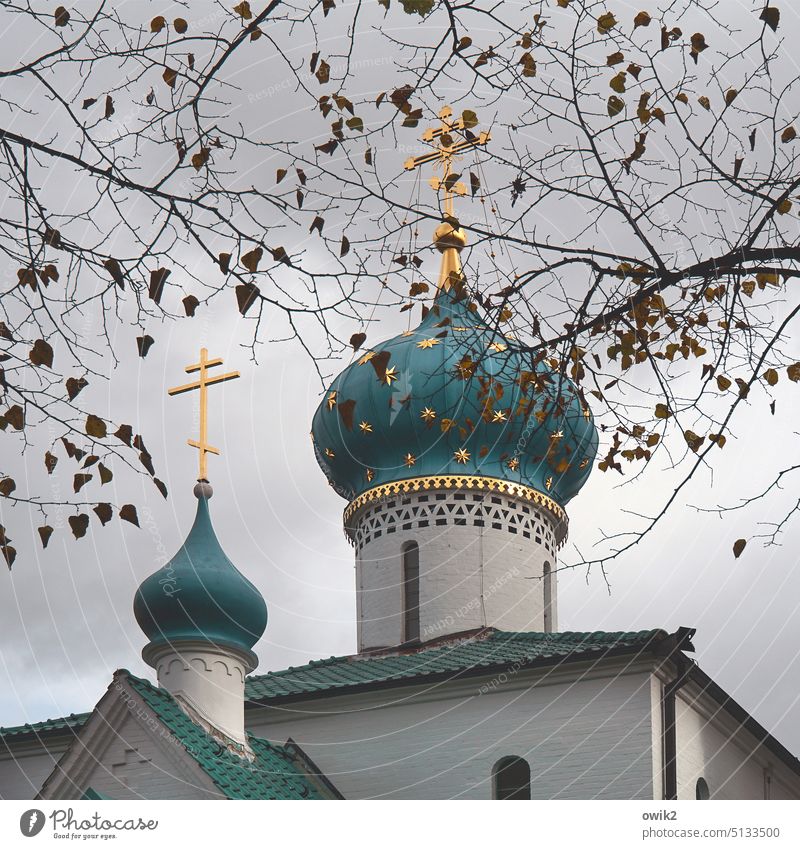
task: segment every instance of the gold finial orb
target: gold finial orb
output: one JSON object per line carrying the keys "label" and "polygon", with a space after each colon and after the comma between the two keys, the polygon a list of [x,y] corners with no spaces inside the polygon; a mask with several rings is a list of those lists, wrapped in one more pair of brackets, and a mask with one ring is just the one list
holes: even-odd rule
{"label": "gold finial orb", "polygon": [[451,248],[461,251],[467,244],[467,235],[461,227],[455,228],[449,221],[443,221],[436,229],[434,233],[434,243],[438,250],[442,253]]}

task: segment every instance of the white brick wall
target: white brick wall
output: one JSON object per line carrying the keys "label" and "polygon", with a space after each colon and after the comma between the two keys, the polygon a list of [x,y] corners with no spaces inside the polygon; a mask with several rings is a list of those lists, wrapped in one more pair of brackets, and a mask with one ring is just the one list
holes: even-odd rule
{"label": "white brick wall", "polygon": [[60,739],[52,744],[45,745],[40,743],[11,744],[13,754],[4,749],[0,749],[0,799],[31,799],[35,796],[42,784],[72,740],[72,737]]}
{"label": "white brick wall", "polygon": [[558,673],[511,672],[502,686],[491,679],[434,684],[421,688],[398,688],[358,696],[321,699],[248,711],[248,729],[279,743],[292,736],[347,798],[490,799],[492,767],[503,755],[525,756],[531,764],[533,798],[652,798],[650,670],[639,669],[613,676],[607,667],[601,676],[586,669],[578,680],[566,680]]}
{"label": "white brick wall", "polygon": [[717,705],[699,692],[696,687],[689,685],[679,694],[676,706],[676,717],[678,736],[677,770],[679,799],[694,799],[697,779],[703,777],[708,784],[711,799],[764,799],[767,791],[771,799],[800,799],[800,779],[748,732],[742,728],[725,712],[720,712]]}
{"label": "white brick wall", "polygon": [[[508,528],[446,525],[402,530],[402,526],[369,541],[357,552],[356,569],[359,650],[399,645],[403,640],[403,584],[402,551],[404,543],[416,541],[420,554],[420,637],[424,641],[463,631],[488,626],[511,631],[545,631],[543,564],[556,568],[554,536],[545,513],[540,511],[551,552],[543,544],[509,532]],[[556,577],[552,574],[552,619],[546,629],[556,630]],[[416,494],[401,500],[405,505],[420,496]],[[503,495],[504,503],[515,501]]]}

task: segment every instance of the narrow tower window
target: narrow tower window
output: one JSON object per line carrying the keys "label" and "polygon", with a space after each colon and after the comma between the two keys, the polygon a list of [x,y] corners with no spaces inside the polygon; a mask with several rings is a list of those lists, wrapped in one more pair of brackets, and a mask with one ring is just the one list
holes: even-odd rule
{"label": "narrow tower window", "polygon": [[493,798],[497,799],[520,800],[531,800],[531,778],[530,765],[525,759],[513,756],[501,758],[495,765],[493,771]]}
{"label": "narrow tower window", "polygon": [[402,551],[403,577],[404,632],[403,636],[404,642],[418,641],[420,637],[419,588],[419,548],[417,542],[409,542],[404,544]]}
{"label": "narrow tower window", "polygon": [[708,784],[704,778],[700,777],[696,783],[696,800],[706,800],[710,799],[710,793]]}
{"label": "narrow tower window", "polygon": [[545,561],[543,567],[543,627],[545,632],[549,633],[553,631],[552,612],[552,579],[551,566],[549,562]]}

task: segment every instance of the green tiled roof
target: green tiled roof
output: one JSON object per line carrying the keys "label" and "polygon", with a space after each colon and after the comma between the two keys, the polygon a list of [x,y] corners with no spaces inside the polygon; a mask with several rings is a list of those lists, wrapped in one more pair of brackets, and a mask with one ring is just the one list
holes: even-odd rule
{"label": "green tiled roof", "polygon": [[[309,696],[315,694],[326,695],[353,687],[374,687],[426,677],[434,680],[480,673],[491,668],[513,665],[553,664],[585,657],[601,657],[609,653],[632,653],[668,635],[662,630],[631,632],[504,632],[491,630],[484,635],[434,648],[364,657],[354,656],[335,657],[248,678],[246,684],[246,697],[252,701]],[[68,717],[0,730],[0,737],[80,728],[90,714],[73,714]]]}
{"label": "green tiled roof", "polygon": [[529,632],[505,632],[491,630],[479,636],[430,649],[387,653],[367,657],[361,656],[333,657],[304,665],[248,678],[246,684],[246,697],[252,701],[257,701],[325,694],[353,687],[375,687],[422,678],[437,680],[481,673],[493,668],[515,665],[554,665],[568,660],[600,658],[607,654],[631,653],[645,648],[668,635],[662,630],[631,632],[571,632],[551,633]]}
{"label": "green tiled roof", "polygon": [[50,733],[63,732],[71,730],[79,730],[89,717],[90,713],[83,713],[77,714],[73,713],[68,716],[53,719],[49,719],[35,723],[9,727],[0,727],[0,738],[16,737],[29,734],[36,736]]}
{"label": "green tiled roof", "polygon": [[129,684],[215,784],[224,796],[230,799],[318,799],[323,797],[288,750],[251,735],[247,738],[256,757],[252,762],[225,749],[184,713],[167,691],[154,686],[147,681],[136,677],[126,671],[122,672]]}

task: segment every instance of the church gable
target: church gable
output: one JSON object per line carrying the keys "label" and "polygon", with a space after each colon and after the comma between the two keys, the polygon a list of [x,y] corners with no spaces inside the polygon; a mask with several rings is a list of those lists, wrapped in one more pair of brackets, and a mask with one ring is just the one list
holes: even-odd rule
{"label": "church gable", "polygon": [[115,675],[106,693],[91,714],[72,745],[42,786],[39,797],[46,799],[81,799],[89,789],[106,797],[115,799],[158,798],[186,799],[209,798],[217,794],[214,785],[160,720],[147,706],[133,688],[125,672]]}
{"label": "church gable", "polygon": [[308,773],[304,760],[289,748],[276,746],[252,736],[248,739],[249,751],[239,754],[192,720],[173,697],[163,690],[122,670],[117,672],[106,694],[93,712],[70,749],[45,782],[39,797],[52,799],[81,798],[88,790],[106,797],[120,799],[147,798],[194,799],[212,798],[249,799],[305,799],[329,797],[333,795],[323,783]]}

